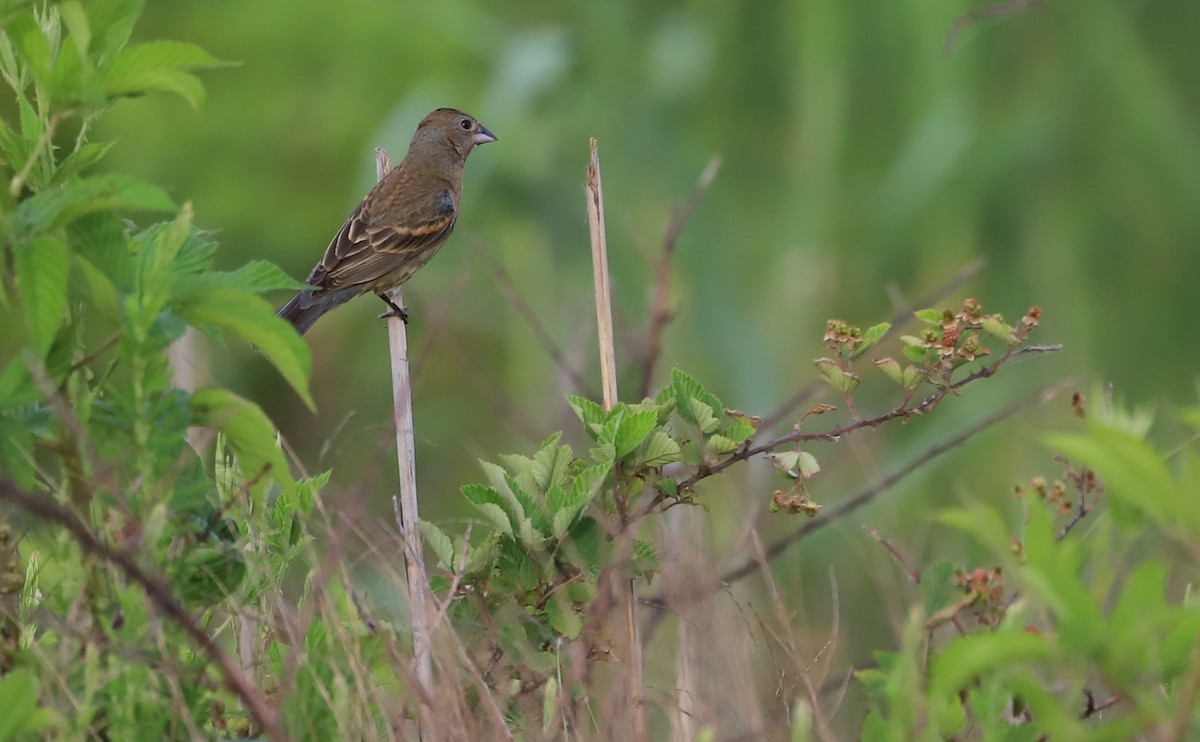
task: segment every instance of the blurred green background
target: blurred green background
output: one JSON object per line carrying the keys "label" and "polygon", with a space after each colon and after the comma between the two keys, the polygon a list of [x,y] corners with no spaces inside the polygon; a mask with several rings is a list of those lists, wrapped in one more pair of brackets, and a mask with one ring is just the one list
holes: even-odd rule
{"label": "blurred green background", "polygon": [[[574,424],[562,396],[576,390],[493,279],[497,263],[573,365],[598,388],[583,184],[589,135],[600,142],[624,389],[633,397],[652,287],[652,264],[670,215],[714,154],[724,166],[680,240],[672,292],[678,316],[668,330],[661,374],[683,367],[737,409],[764,415],[813,378],[826,317],[838,317],[865,326],[888,318],[900,299],[916,300],[978,257],[988,268],[946,303],[973,295],[1014,321],[1033,303],[1044,307],[1047,319],[1034,341],[1064,343],[1063,353],[1022,362],[924,419],[815,451],[827,470],[812,486],[815,499],[831,505],[940,438],[1043,385],[1066,378],[1110,383],[1129,399],[1160,406],[1190,401],[1200,356],[1200,80],[1196,48],[1200,2],[1064,0],[966,28],[948,53],[943,46],[954,19],[980,4],[956,0],[757,0],[753,2],[404,2],[364,0],[303,5],[277,0],[151,2],[135,36],[193,41],[239,66],[205,73],[209,101],[200,113],[166,96],[128,101],[103,121],[98,137],[118,139],[108,165],[168,186],[177,199],[195,202],[198,223],[218,231],[221,265],[269,258],[302,280],[374,178],[373,147],[401,156],[418,120],[434,106],[457,106],[475,115],[500,137],[470,158],[458,231],[437,258],[406,288],[413,351],[419,476],[425,517],[445,521],[460,513],[457,485],[482,478],[475,458],[529,450],[548,433]],[[929,525],[930,507],[971,497],[1005,503],[1015,479],[1055,471],[1036,434],[1049,425],[1070,424],[1065,399],[979,438],[855,518],[794,549],[778,566],[788,595],[819,649],[828,631],[831,566],[838,578],[845,661],[868,662],[870,649],[886,645],[910,595],[891,559],[857,527],[865,522],[909,549],[916,562],[956,537]],[[376,300],[360,300],[323,319],[309,335],[319,413],[312,416],[260,358],[235,343],[213,349],[197,369],[263,404],[311,471],[334,467],[331,493],[354,491],[366,477],[381,514],[395,485],[386,333]],[[717,550],[781,482],[755,464],[709,488],[707,522]],[[867,414],[895,403],[889,381],[867,367],[859,409]],[[782,532],[796,524],[780,515],[766,527]]]}

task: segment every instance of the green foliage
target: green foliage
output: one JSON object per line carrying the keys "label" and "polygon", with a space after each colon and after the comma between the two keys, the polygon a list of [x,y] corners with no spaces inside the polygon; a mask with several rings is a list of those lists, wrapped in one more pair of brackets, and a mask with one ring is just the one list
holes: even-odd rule
{"label": "green foliage", "polygon": [[[207,623],[233,597],[258,595],[268,583],[266,564],[281,570],[296,556],[296,519],[312,510],[312,483],[297,482],[276,442],[275,429],[257,405],[216,385],[190,393],[174,386],[167,351],[190,326],[220,340],[227,332],[253,344],[310,406],[308,348],[256,293],[295,285],[272,265],[258,261],[226,274],[211,271],[216,245],[193,225],[191,205],[177,206],[162,188],[125,175],[91,172],[109,151],[109,143],[88,141],[92,125],[117,98],[169,91],[198,106],[204,91],[190,70],[214,67],[219,62],[196,46],[171,42],[126,43],[142,3],[129,0],[68,1],[8,10],[0,29],[0,72],[14,93],[16,120],[0,119],[0,246],[4,259],[1,313],[16,342],[0,373],[0,482],[37,494],[66,522],[78,521],[107,547],[134,554],[196,621]],[[163,596],[149,596],[128,571],[83,549],[55,531],[31,526],[4,566],[8,581],[0,599],[20,593],[17,611],[3,611],[3,636],[20,636],[20,643],[0,646],[0,669],[17,668],[0,678],[0,701],[8,710],[0,721],[0,739],[102,736],[115,739],[181,738],[192,723],[215,733],[213,704],[225,691],[212,669],[214,658],[195,650],[177,622],[162,622]],[[187,444],[188,429],[197,426],[220,430],[217,465],[209,468]],[[129,219],[173,213],[171,220],[140,227]],[[236,725],[247,726],[241,711],[231,712]],[[284,515],[270,499],[288,504]],[[154,668],[172,668],[172,680]]]}
{"label": "green foliage", "polygon": [[[1200,575],[1194,560],[1168,581],[1169,540],[1191,549],[1200,539],[1194,504],[1200,496],[1194,475],[1195,439],[1177,452],[1179,467],[1126,426],[1112,422],[1131,419],[1127,414],[1107,415],[1099,408],[1088,416],[1085,433],[1046,435],[1048,444],[1071,460],[1063,479],[1051,484],[1038,477],[1029,491],[1019,487],[1026,522],[1010,542],[1001,516],[985,505],[940,514],[941,521],[974,535],[1003,567],[953,578],[962,600],[950,600],[951,574],[945,563],[922,574],[923,605],[913,609],[901,651],[879,656],[879,668],[857,674],[876,703],[863,731],[874,739],[947,738],[958,734],[980,739],[1131,739],[1198,721],[1194,685],[1200,674],[1200,606],[1190,594]],[[953,620],[960,634],[941,638]],[[1099,511],[1101,492],[1112,510]],[[1140,538],[1148,528],[1156,537]]]}

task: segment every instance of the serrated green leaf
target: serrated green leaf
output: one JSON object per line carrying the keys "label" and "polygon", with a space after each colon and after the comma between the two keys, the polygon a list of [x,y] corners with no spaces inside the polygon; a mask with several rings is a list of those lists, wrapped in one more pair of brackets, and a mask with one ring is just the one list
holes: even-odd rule
{"label": "serrated green leaf", "polygon": [[585,431],[594,439],[598,436],[608,418],[608,413],[598,404],[581,396],[573,395],[568,395],[567,400],[577,415],[584,424]]}
{"label": "serrated green leaf", "polygon": [[862,335],[856,352],[861,353],[876,343],[881,339],[891,330],[891,323],[883,322],[868,328]]}
{"label": "serrated green leaf", "polygon": [[311,357],[307,346],[288,323],[276,316],[274,308],[260,297],[231,289],[214,288],[194,292],[179,298],[176,310],[189,324],[199,327],[209,326],[236,333],[258,348],[302,399],[311,411],[316,409],[309,388],[311,369]]}
{"label": "serrated green leaf", "polygon": [[55,235],[44,235],[27,244],[17,245],[14,251],[14,265],[18,291],[31,337],[39,357],[44,359],[66,314],[67,306],[67,288],[68,246],[62,237]]}
{"label": "serrated green leaf", "polygon": [[630,563],[630,571],[635,576],[644,576],[648,578],[661,570],[661,561],[656,548],[652,543],[641,540],[634,540],[633,551]]}
{"label": "serrated green leaf", "polygon": [[[537,526],[539,531],[548,531],[548,524],[544,510],[539,502],[529,493],[524,484],[510,475],[506,475],[507,492],[511,494],[514,500],[512,506],[517,518],[518,530],[524,539],[527,535],[523,523],[527,521]],[[505,490],[501,490],[501,495],[505,496]],[[531,482],[533,477],[528,477]]]}
{"label": "serrated green leaf", "polygon": [[640,450],[636,459],[639,465],[649,467],[661,467],[679,460],[681,456],[681,450],[679,445],[670,435],[663,431],[657,429],[647,437]]}
{"label": "serrated green leaf", "polygon": [[720,416],[724,413],[724,406],[720,399],[706,390],[692,377],[676,368],[672,370],[672,389],[674,389],[676,401],[676,410],[685,421],[695,424],[705,433],[710,433],[718,428]]}
{"label": "serrated green leaf", "polygon": [[546,603],[546,611],[547,621],[552,628],[567,639],[575,639],[581,631],[583,623],[581,617],[576,611],[573,605],[562,597],[559,592],[549,598]]}
{"label": "serrated green leaf", "polygon": [[103,174],[75,180],[57,188],[49,189],[23,201],[17,208],[18,219],[27,231],[35,233],[52,231],[88,214],[104,211],[124,210],[161,212],[172,211],[176,208],[169,196],[162,189],[131,177],[117,174]]}
{"label": "serrated green leaf", "polygon": [[[677,408],[685,419],[697,425],[703,434],[713,433],[719,426],[720,422],[715,409],[698,398],[686,398],[681,400]],[[688,414],[682,414],[685,409]]]}
{"label": "serrated green leaf", "polygon": [[224,389],[216,388],[203,388],[192,394],[190,404],[194,424],[221,430],[237,456],[243,473],[248,482],[258,477],[257,482],[251,486],[251,491],[262,494],[270,480],[274,480],[287,496],[295,496],[296,485],[283,454],[276,443],[276,431],[265,413],[255,404]]}
{"label": "serrated green leaf", "polygon": [[563,483],[566,472],[574,457],[570,447],[556,445],[563,435],[560,431],[547,438],[539,447],[538,451],[532,459],[530,472],[539,491],[546,492],[553,485]]}
{"label": "serrated green leaf", "polygon": [[940,310],[928,308],[915,311],[914,316],[921,321],[928,324],[936,325],[940,325],[944,316],[944,312]]}
{"label": "serrated green leaf", "polygon": [[438,567],[453,573],[461,565],[456,565],[457,556],[455,553],[453,543],[447,534],[434,524],[424,520],[420,520],[418,526],[426,544],[430,547],[438,561]]}
{"label": "serrated green leaf", "polygon": [[715,434],[705,438],[705,446],[708,451],[720,455],[728,454],[736,451],[742,442],[731,439],[719,434]]}
{"label": "serrated green leaf", "polygon": [[644,410],[636,412],[627,412],[621,418],[614,437],[615,455],[617,459],[624,459],[641,445],[647,437],[657,426],[657,412],[653,410]]}
{"label": "serrated green leaf", "polygon": [[724,437],[741,443],[751,438],[756,432],[755,427],[746,422],[739,422],[723,428],[720,432]]}
{"label": "serrated green leaf", "polygon": [[62,163],[62,171],[69,176],[78,176],[98,163],[109,151],[115,142],[103,142],[99,143],[86,143],[66,157]]}
{"label": "serrated green leaf", "polygon": [[550,512],[552,533],[554,539],[562,539],[567,533],[578,517],[590,503],[594,495],[594,489],[589,486],[592,481],[592,476],[588,475],[575,481],[569,489],[554,484],[547,492],[547,505]]}
{"label": "serrated green leaf", "polygon": [[463,495],[493,526],[496,530],[511,538],[515,538],[515,523],[508,510],[508,502],[495,488],[478,484],[467,484],[460,487],[460,491]]}
{"label": "serrated green leaf", "polygon": [[887,357],[878,359],[874,362],[877,367],[894,382],[903,387],[903,373],[899,362],[890,357]]}
{"label": "serrated green leaf", "polygon": [[1012,342],[1013,327],[1004,322],[999,315],[993,315],[983,318],[981,325],[983,330],[989,334],[1007,343]]}
{"label": "serrated green leaf", "polygon": [[856,388],[860,381],[859,377],[851,371],[843,370],[837,362],[828,358],[819,358],[813,362],[828,383],[841,393],[846,394]]}
{"label": "serrated green leaf", "polygon": [[169,92],[177,94],[196,109],[204,103],[204,89],[198,78],[185,70],[226,66],[199,46],[188,43],[160,40],[129,46],[117,53],[110,64],[101,73],[105,92],[113,96],[142,94],[149,92]]}
{"label": "serrated green leaf", "polygon": [[126,43],[143,6],[143,0],[94,0],[88,4],[88,12],[93,40],[91,46],[93,52],[98,59],[106,60],[110,57]]}
{"label": "serrated green leaf", "polygon": [[584,570],[590,578],[595,579],[600,573],[604,564],[604,554],[606,542],[603,530],[595,519],[589,516],[585,516],[579,520],[571,530],[565,544],[565,552],[577,566]]}

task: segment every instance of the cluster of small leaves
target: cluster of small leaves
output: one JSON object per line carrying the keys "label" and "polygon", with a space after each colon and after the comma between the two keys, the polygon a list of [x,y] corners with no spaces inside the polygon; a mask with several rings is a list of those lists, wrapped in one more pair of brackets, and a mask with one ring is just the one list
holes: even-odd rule
{"label": "cluster of small leaves", "polygon": [[824,357],[816,359],[814,363],[826,381],[841,394],[848,395],[861,383],[861,378],[853,371],[853,362],[885,336],[891,329],[890,323],[881,323],[868,328],[865,332],[858,327],[837,319],[831,319],[827,321],[824,339],[825,346],[835,352],[834,358]]}
{"label": "cluster of small leaves", "polygon": [[957,312],[948,308],[943,310],[925,309],[914,314],[928,328],[918,335],[905,335],[900,338],[905,346],[904,352],[909,364],[903,365],[893,357],[880,358],[874,362],[891,380],[902,388],[906,402],[917,389],[927,382],[943,387],[950,384],[955,371],[977,359],[990,355],[992,351],[983,344],[982,336],[986,334],[1003,342],[1008,353],[1021,346],[1041,321],[1042,310],[1033,306],[1016,326],[1008,325],[1000,314],[984,314],[981,302],[967,298]]}
{"label": "cluster of small leaves", "polygon": [[[500,464],[482,462],[488,483],[464,485],[462,493],[480,515],[471,532],[451,537],[434,524],[424,523],[421,528],[444,573],[436,582],[439,589],[455,588],[456,616],[477,621],[485,614],[503,626],[491,640],[514,661],[514,672],[528,682],[530,672],[540,674],[535,683],[549,679],[561,661],[545,650],[580,636],[588,606],[597,594],[602,573],[615,567],[630,577],[649,577],[661,568],[653,544],[629,537],[630,527],[658,501],[683,501],[677,477],[664,474],[664,467],[677,463],[685,472],[700,469],[739,449],[755,434],[755,419],[725,408],[719,399],[686,373],[675,370],[670,383],[654,397],[635,404],[618,403],[608,410],[582,397],[568,398],[592,444],[585,457],[578,455],[555,434],[543,442],[534,456],[503,456]],[[503,616],[517,617],[516,621],[496,621]]]}
{"label": "cluster of small leaves", "polygon": [[[939,596],[911,614],[899,652],[877,654],[879,667],[857,673],[875,702],[861,732],[864,739],[895,740],[918,738],[1049,739],[1132,739],[1163,734],[1178,740],[1197,717],[1197,695],[1191,690],[1200,679],[1200,605],[1186,592],[1170,586],[1167,564],[1179,549],[1192,550],[1200,538],[1200,522],[1192,505],[1200,496],[1195,439],[1168,457],[1146,443],[1140,416],[1119,413],[1088,415],[1086,433],[1047,435],[1048,445],[1083,463],[1057,482],[1035,481],[1032,488],[1054,507],[1026,507],[1023,532],[1016,537],[999,512],[982,505],[941,514],[942,522],[973,535],[1005,566],[957,573],[946,564],[921,576],[922,593]],[[1073,487],[1093,501],[1102,484],[1109,510],[1083,533],[1054,525],[1060,510],[1073,509],[1079,519],[1082,505],[1054,505]],[[951,621],[932,618],[955,616],[967,606],[986,611],[974,632],[955,622],[959,635],[945,643],[934,642],[933,631]],[[1174,559],[1180,582],[1193,585],[1200,577],[1195,560],[1183,565]],[[1200,410],[1188,410],[1182,418],[1200,433]],[[944,586],[952,584],[967,595],[957,600]],[[1167,466],[1171,458],[1182,459],[1177,473]],[[1155,538],[1138,539],[1150,528]]]}
{"label": "cluster of small leaves", "polygon": [[[301,536],[297,520],[311,511],[317,481],[298,482],[291,476],[271,423],[257,405],[216,384],[189,394],[173,385],[167,350],[190,326],[220,341],[229,332],[254,345],[310,406],[308,348],[258,293],[297,285],[272,264],[254,261],[231,273],[211,270],[216,245],[194,226],[190,205],[177,206],[161,188],[121,175],[91,173],[110,145],[89,140],[90,124],[118,98],[167,91],[199,106],[204,90],[191,70],[220,64],[197,46],[166,41],[127,43],[142,0],[9,4],[0,21],[0,73],[15,95],[16,121],[0,120],[0,249],[3,253],[0,307],[7,328],[8,362],[0,371],[0,479],[53,500],[114,548],[139,555],[191,611],[214,611],[233,595],[252,596],[265,590],[267,552],[276,570],[293,558]],[[180,703],[194,720],[210,719],[214,697],[237,707],[215,680],[208,657],[191,649],[176,627],[162,625],[147,596],[113,565],[85,557],[67,535],[30,527],[15,548],[5,545],[5,590],[0,595],[0,621],[21,640],[0,644],[0,668],[15,668],[0,684],[0,705],[23,712],[0,726],[11,735],[54,729],[64,737],[183,737]],[[196,425],[220,430],[217,465],[209,468],[187,444],[187,430]],[[147,213],[174,214],[168,221],[138,228],[127,217]],[[156,667],[178,668],[170,682]],[[52,658],[87,658],[54,664]]]}

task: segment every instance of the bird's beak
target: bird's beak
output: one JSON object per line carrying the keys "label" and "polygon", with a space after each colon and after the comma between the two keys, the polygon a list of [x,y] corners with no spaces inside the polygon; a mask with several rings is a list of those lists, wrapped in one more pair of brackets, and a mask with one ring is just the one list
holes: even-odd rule
{"label": "bird's beak", "polygon": [[478,128],[473,137],[473,143],[476,145],[484,144],[497,141],[497,138],[491,131],[481,124],[479,124]]}

